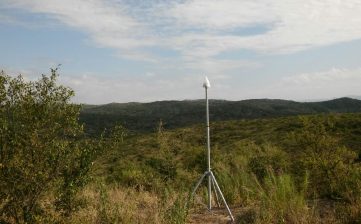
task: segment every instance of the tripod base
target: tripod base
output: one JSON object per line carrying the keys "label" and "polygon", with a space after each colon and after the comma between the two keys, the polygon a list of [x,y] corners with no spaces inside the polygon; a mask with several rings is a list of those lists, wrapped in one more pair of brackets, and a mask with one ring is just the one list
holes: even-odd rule
{"label": "tripod base", "polygon": [[234,218],[228,205],[219,186],[215,177],[212,171],[206,171],[201,177],[197,183],[193,191],[192,192],[191,197],[192,199],[194,195],[205,177],[208,177],[209,182],[208,189],[209,199],[208,204],[208,208],[210,212],[211,210],[211,187],[213,184],[213,187],[215,191],[216,198],[218,206],[219,206],[218,194],[216,193],[218,192],[228,212],[230,219],[231,217],[232,222],[234,222]]}

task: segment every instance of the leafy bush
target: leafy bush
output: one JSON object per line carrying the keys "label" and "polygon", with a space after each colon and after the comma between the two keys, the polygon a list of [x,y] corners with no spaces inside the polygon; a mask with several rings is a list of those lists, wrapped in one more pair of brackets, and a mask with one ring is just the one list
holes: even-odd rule
{"label": "leafy bush", "polygon": [[263,181],[263,180],[267,175],[267,173],[269,169],[273,169],[277,174],[281,174],[289,169],[289,157],[287,153],[280,149],[274,146],[272,146],[268,144],[261,147],[256,148],[255,154],[256,155],[249,159],[249,161],[248,166],[251,172],[255,174],[257,176],[258,180]]}
{"label": "leafy bush", "polygon": [[2,72],[0,78],[0,201],[3,202],[0,211],[3,220],[19,222],[34,222],[39,216],[44,215],[39,202],[55,185],[60,186],[60,200],[70,204],[69,193],[75,191],[75,186],[83,185],[93,157],[93,148],[88,148],[79,140],[82,136],[82,126],[78,124],[79,106],[70,103],[71,98],[75,93],[67,87],[56,85],[57,69],[52,69],[49,77],[43,75],[39,81],[25,81],[21,75],[13,79]]}
{"label": "leafy bush", "polygon": [[76,194],[78,193],[79,189],[83,187],[89,182],[90,178],[89,172],[92,166],[92,164],[96,156],[96,152],[99,151],[100,146],[97,141],[84,139],[86,140],[78,140],[77,147],[72,150],[71,154],[71,158],[68,158],[68,164],[62,170],[61,177],[61,181],[58,188],[57,195],[56,206],[64,215],[68,215],[77,208]]}
{"label": "leafy bush", "polygon": [[348,149],[344,146],[340,146],[338,138],[334,137],[330,133],[333,128],[334,123],[332,119],[308,118],[302,117],[303,127],[298,133],[293,133],[293,137],[296,145],[302,149],[299,153],[299,158],[294,165],[295,174],[299,176],[304,172],[308,171],[310,175],[310,188],[314,192],[308,192],[311,194],[315,193],[320,196],[335,199],[346,199],[351,196],[349,194],[353,191],[355,195],[360,195],[360,189],[356,186],[360,186],[361,181],[360,176],[360,165],[356,162],[357,158],[357,153]]}

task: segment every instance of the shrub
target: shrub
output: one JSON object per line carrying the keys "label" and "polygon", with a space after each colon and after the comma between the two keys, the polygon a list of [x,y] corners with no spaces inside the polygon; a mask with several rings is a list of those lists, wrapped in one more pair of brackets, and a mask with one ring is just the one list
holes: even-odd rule
{"label": "shrub", "polygon": [[278,174],[280,174],[288,170],[289,166],[289,157],[287,153],[276,147],[269,145],[264,145],[264,146],[256,148],[255,149],[255,153],[256,155],[249,159],[248,168],[249,166],[250,171],[256,175],[258,179],[258,180],[263,181],[263,180],[267,175],[267,170],[272,169]]}
{"label": "shrub", "polygon": [[332,130],[333,124],[332,119],[308,118],[302,118],[303,128],[298,132],[293,134],[293,138],[295,142],[302,150],[299,154],[299,159],[294,165],[295,174],[299,176],[304,172],[308,171],[310,175],[310,188],[314,192],[308,192],[311,194],[315,193],[320,196],[335,199],[346,199],[350,197],[350,193],[354,192],[355,195],[359,195],[360,191],[356,186],[360,186],[360,172],[360,168],[359,163],[356,163],[357,158],[357,154],[343,146],[340,146],[338,139],[330,134],[330,130]]}
{"label": "shrub", "polygon": [[69,103],[74,93],[71,89],[56,84],[57,69],[52,69],[49,77],[43,75],[40,80],[27,82],[20,76],[12,78],[1,72],[0,77],[0,199],[1,203],[0,212],[3,219],[11,220],[17,222],[34,222],[39,216],[44,215],[39,202],[44,195],[52,189],[55,183],[61,185],[63,195],[69,195],[69,187],[79,186],[85,181],[85,177],[90,166],[93,153],[91,148],[84,148],[78,139],[82,137],[82,126],[78,124],[79,106]]}

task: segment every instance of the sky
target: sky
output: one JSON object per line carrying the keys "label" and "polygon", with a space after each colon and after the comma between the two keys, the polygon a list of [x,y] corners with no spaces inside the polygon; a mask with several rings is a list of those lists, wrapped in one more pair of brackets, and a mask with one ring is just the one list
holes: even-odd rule
{"label": "sky", "polygon": [[78,103],[99,104],[114,102],[148,102],[162,100],[174,100],[199,99],[204,97],[204,90],[202,86],[204,76],[208,76],[212,86],[209,92],[210,98],[218,99],[237,100],[261,98],[271,98],[306,101],[329,99],[347,96],[361,96],[361,0],[51,0],[0,0],[0,69],[13,76],[21,74],[29,80],[36,80],[43,74],[49,74],[50,68],[54,68],[61,64],[59,71],[59,82],[74,89],[76,94],[73,100]]}

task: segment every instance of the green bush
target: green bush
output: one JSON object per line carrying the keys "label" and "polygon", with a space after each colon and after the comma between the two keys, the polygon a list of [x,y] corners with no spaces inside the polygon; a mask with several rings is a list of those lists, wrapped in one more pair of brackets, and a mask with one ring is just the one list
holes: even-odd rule
{"label": "green bush", "polygon": [[77,147],[72,149],[71,156],[68,160],[68,164],[63,168],[61,175],[61,180],[58,187],[57,194],[56,206],[59,211],[60,209],[62,213],[67,216],[76,209],[77,205],[79,204],[76,199],[76,194],[78,193],[79,189],[83,187],[90,181],[90,177],[89,173],[93,162],[100,147],[97,141],[84,139],[77,141]]}
{"label": "green bush", "polygon": [[160,158],[150,158],[150,159],[146,161],[146,164],[153,168],[154,170],[162,176],[164,180],[174,179],[176,177],[177,173],[176,167],[174,165],[170,159]]}
{"label": "green bush", "polygon": [[108,176],[107,181],[110,183],[116,183],[116,184],[128,187],[142,188],[151,189],[152,187],[153,180],[154,176],[149,167],[130,161],[121,161],[123,162],[119,164],[113,168],[112,167],[112,172]]}
{"label": "green bush", "polygon": [[293,164],[294,168],[294,173],[299,176],[308,171],[310,175],[310,195],[315,193],[319,196],[334,199],[346,199],[350,197],[350,193],[355,192],[353,197],[360,194],[360,190],[356,187],[360,185],[361,181],[360,176],[360,164],[356,162],[357,158],[357,153],[348,149],[344,146],[340,145],[339,140],[331,134],[334,124],[333,119],[323,119],[315,117],[311,119],[312,118],[302,118],[303,128],[298,132],[293,134],[293,138],[296,144],[303,149],[298,154],[298,160]]}
{"label": "green bush", "polygon": [[70,103],[71,98],[75,93],[67,87],[56,85],[57,69],[52,69],[49,77],[43,75],[40,80],[27,82],[20,76],[13,78],[1,72],[0,77],[0,200],[2,204],[0,208],[1,221],[7,220],[13,222],[32,222],[40,220],[39,216],[46,216],[40,204],[41,199],[52,192],[55,185],[61,186],[59,190],[61,193],[60,200],[66,203],[71,203],[70,199],[62,200],[72,196],[76,190],[75,186],[82,186],[90,166],[93,153],[92,148],[85,148],[83,142],[79,141],[83,133],[82,126],[78,124],[79,106]]}
{"label": "green bush", "polygon": [[290,159],[287,153],[280,149],[276,147],[269,145],[264,145],[255,149],[255,156],[251,157],[248,164],[250,171],[256,175],[259,181],[263,181],[263,180],[267,175],[267,170],[272,169],[278,174],[282,174],[283,172],[287,172],[289,168]]}

